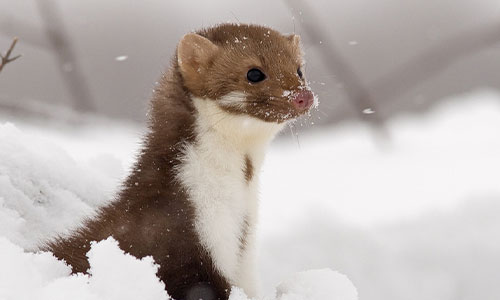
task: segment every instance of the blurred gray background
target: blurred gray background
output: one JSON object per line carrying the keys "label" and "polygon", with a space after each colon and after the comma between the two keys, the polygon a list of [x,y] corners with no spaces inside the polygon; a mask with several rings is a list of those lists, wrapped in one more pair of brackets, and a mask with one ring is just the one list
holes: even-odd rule
{"label": "blurred gray background", "polygon": [[0,74],[0,110],[10,113],[58,118],[57,107],[65,107],[84,112],[143,122],[146,118],[147,104],[155,81],[167,67],[180,37],[187,32],[222,22],[247,22],[267,25],[286,33],[296,32],[302,36],[307,60],[306,74],[316,92],[320,95],[321,107],[320,112],[316,112],[315,123],[323,124],[355,119],[382,124],[385,119],[401,112],[422,112],[444,97],[483,87],[500,89],[500,4],[499,0],[379,1],[358,0],[348,1],[260,1],[169,1],[151,0],[138,2],[130,0],[111,1],[91,0],[82,1],[42,0],[0,0],[0,51],[6,52],[14,36],[20,37],[14,53],[24,55],[21,59],[8,65]]}

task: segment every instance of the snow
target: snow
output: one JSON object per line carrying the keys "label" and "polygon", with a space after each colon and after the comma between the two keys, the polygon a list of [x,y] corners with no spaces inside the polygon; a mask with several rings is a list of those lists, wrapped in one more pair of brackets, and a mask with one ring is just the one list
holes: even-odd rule
{"label": "snow", "polygon": [[140,260],[125,253],[118,247],[118,243],[111,238],[93,244],[88,254],[90,266],[89,275],[78,274],[71,275],[71,268],[48,252],[30,253],[15,245],[4,238],[0,238],[0,291],[0,300],[30,300],[34,299],[45,300],[69,299],[78,300],[134,300],[138,299],[153,300],[168,300],[168,295],[165,291],[165,286],[155,275],[158,267],[149,256]]}
{"label": "snow", "polygon": [[[267,157],[262,182],[273,183],[262,185],[262,212],[271,223],[276,219],[287,220],[278,224],[265,224],[264,227],[277,228],[282,224],[286,226],[306,207],[323,207],[342,221],[355,225],[366,227],[381,223],[387,223],[416,218],[429,211],[446,211],[469,198],[484,194],[498,196],[500,192],[498,181],[500,175],[500,95],[485,92],[467,97],[453,99],[423,116],[404,116],[389,120],[387,127],[390,137],[390,141],[374,143],[373,129],[361,124],[343,124],[333,130],[328,128],[306,135],[299,136],[299,144],[292,139],[275,144]],[[288,199],[287,203],[287,210],[279,209],[282,202],[278,199]],[[307,199],[306,206],[301,199]]]}
{"label": "snow", "polygon": [[[477,92],[451,99],[423,115],[408,115],[389,120],[387,127],[391,139],[386,142],[375,142],[370,128],[354,122],[299,135],[299,142],[284,137],[274,143],[266,160],[262,176],[259,236],[259,263],[264,299],[357,299],[356,286],[360,299],[442,300],[499,299],[500,254],[500,186],[498,182],[500,175],[500,96],[492,92]],[[27,253],[46,238],[66,232],[100,205],[110,200],[135,158],[143,129],[135,125],[109,120],[93,120],[75,125],[67,123],[36,124],[28,120],[0,116],[0,299],[168,299],[155,275],[156,267],[150,258],[139,260],[123,253],[112,238],[95,244],[90,252],[92,276],[70,274],[70,268],[49,253]],[[233,289],[231,300],[248,299],[239,289]],[[343,275],[332,270],[337,270],[350,278],[354,285]]]}
{"label": "snow", "polygon": [[[0,152],[0,235],[8,238],[17,244],[29,249],[34,247],[40,239],[44,239],[57,233],[62,234],[66,232],[86,216],[89,216],[97,205],[104,204],[112,198],[112,192],[115,188],[117,182],[96,168],[92,168],[78,163],[57,145],[36,136],[22,132],[11,123],[0,125],[0,139],[1,143]],[[94,160],[100,160],[98,155]]]}
{"label": "snow", "polygon": [[[264,300],[322,300],[326,299],[333,300],[358,300],[357,290],[349,279],[344,275],[329,269],[319,269],[300,272],[296,273],[278,285],[273,296],[264,298]],[[229,300],[249,300],[242,290],[238,288],[233,288]]]}
{"label": "snow", "polygon": [[[46,300],[68,299],[79,300],[134,300],[138,299],[151,300],[165,300],[169,299],[165,286],[156,276],[158,268],[151,257],[139,259],[123,252],[118,246],[118,242],[111,238],[98,242],[93,242],[88,255],[90,267],[87,275],[80,273],[71,275],[71,268],[62,261],[57,259],[49,252],[28,252],[4,238],[0,236],[0,300],[29,300],[33,299]],[[357,300],[357,291],[346,276],[329,270],[325,269],[298,273],[277,287],[277,296],[265,299],[288,300],[318,300],[322,299],[343,300]],[[244,292],[237,288],[233,288],[229,300],[249,300]]]}
{"label": "snow", "polygon": [[336,128],[299,136],[299,143],[291,139],[275,144],[267,157],[262,180],[260,231],[262,249],[260,260],[261,272],[265,290],[269,290],[286,275],[305,269],[327,267],[343,272],[355,283],[361,298],[414,300],[421,299],[500,299],[500,287],[496,282],[500,276],[500,184],[500,95],[489,92],[480,92],[451,99],[422,116],[407,115],[390,120],[387,125],[391,141],[374,143],[371,129],[359,124],[343,124]]}
{"label": "snow", "polygon": [[277,299],[284,300],[298,300],[302,299],[313,300],[321,300],[325,299],[334,300],[354,300],[358,299],[357,292],[354,286],[351,282],[345,275],[326,269],[319,270],[313,270],[297,273],[292,276],[277,287]]}
{"label": "snow", "polygon": [[128,59],[128,56],[126,55],[121,55],[123,56],[119,56],[115,57],[115,60],[120,62],[123,61],[124,61]]}
{"label": "snow", "polygon": [[372,114],[376,112],[371,108],[367,108],[363,110],[362,113],[365,114]]}

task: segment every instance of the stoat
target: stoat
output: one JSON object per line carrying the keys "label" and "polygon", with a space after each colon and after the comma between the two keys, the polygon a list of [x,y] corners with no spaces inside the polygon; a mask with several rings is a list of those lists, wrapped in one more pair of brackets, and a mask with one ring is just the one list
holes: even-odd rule
{"label": "stoat", "polygon": [[232,285],[240,287],[250,296],[256,295],[254,247],[258,203],[257,198],[258,176],[268,144],[287,122],[309,111],[314,102],[314,97],[307,84],[302,71],[302,54],[299,35],[283,35],[269,28],[252,25],[224,24],[182,36],[170,68],[157,84],[151,103],[149,129],[137,162],[114,201],[99,210],[97,216],[83,223],[81,227],[68,236],[50,241],[45,248],[72,266],[74,272],[85,272],[89,267],[86,255],[92,241],[98,241],[113,236],[123,250],[137,257],[152,256],[159,266],[158,277],[165,283],[167,292],[175,299],[227,299]]}

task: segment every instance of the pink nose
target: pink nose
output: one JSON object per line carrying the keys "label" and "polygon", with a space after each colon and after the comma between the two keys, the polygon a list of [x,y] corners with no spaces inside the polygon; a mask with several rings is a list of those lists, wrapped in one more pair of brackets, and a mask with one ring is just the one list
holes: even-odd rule
{"label": "pink nose", "polygon": [[304,90],[296,94],[292,100],[293,104],[295,108],[301,111],[306,110],[310,108],[314,101],[314,96],[312,92],[310,91]]}

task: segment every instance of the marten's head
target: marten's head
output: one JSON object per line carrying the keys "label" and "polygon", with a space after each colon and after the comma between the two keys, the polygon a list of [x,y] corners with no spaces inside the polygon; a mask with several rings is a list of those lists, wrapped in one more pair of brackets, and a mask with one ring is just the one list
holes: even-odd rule
{"label": "marten's head", "polygon": [[303,73],[303,61],[299,35],[293,35],[285,36],[274,30],[261,26],[237,24],[224,24],[194,33],[186,34],[179,43],[177,50],[177,58],[184,85],[194,97],[215,101],[218,107],[233,114],[246,114],[265,121],[280,123],[297,117],[309,111],[315,102],[315,97],[308,86]]}

